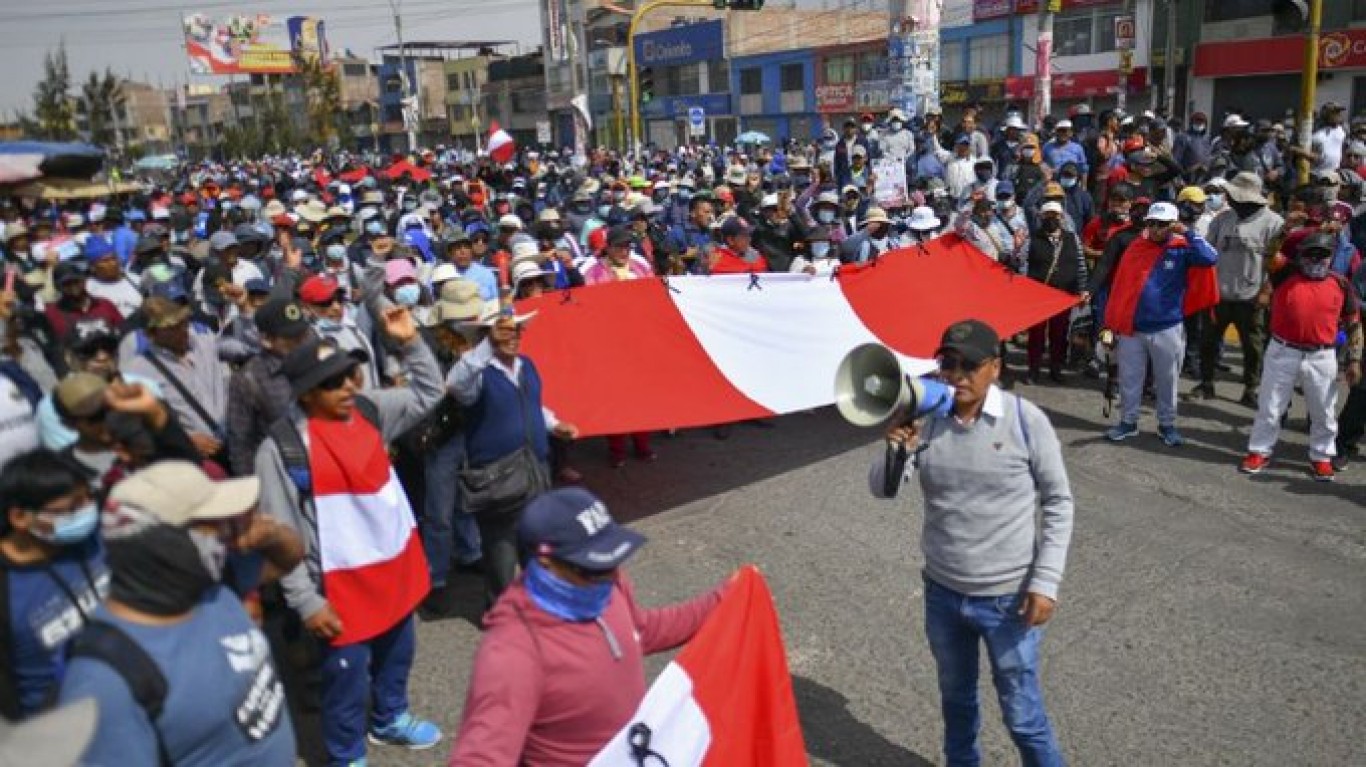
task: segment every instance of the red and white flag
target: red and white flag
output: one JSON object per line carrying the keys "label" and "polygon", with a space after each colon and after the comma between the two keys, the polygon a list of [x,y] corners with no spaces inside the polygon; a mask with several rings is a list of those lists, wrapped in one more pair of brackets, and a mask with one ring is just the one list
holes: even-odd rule
{"label": "red and white flag", "polygon": [[490,130],[487,142],[487,150],[491,159],[498,163],[506,163],[511,161],[516,151],[516,145],[514,139],[505,131],[501,128],[498,122],[495,120],[490,122]]}
{"label": "red and white flag", "polygon": [[379,636],[409,616],[430,590],[429,570],[410,504],[393,468],[379,431],[362,417],[354,417],[349,421],[309,420],[309,456],[325,596],[342,621],[343,633],[332,642],[338,647]]}
{"label": "red and white flag", "polygon": [[[776,611],[766,582],[755,566],[743,567],[702,629],[655,681],[628,725],[589,763],[588,767],[636,767],[640,764],[668,764],[672,767],[801,767],[808,762]],[[634,751],[645,748],[654,755],[641,760]]]}
{"label": "red and white flag", "polygon": [[[518,302],[518,313],[539,312],[523,338],[523,352],[534,360],[544,383],[546,404],[586,436],[714,425],[802,411],[833,404],[835,372],[846,353],[863,343],[880,343],[900,353],[910,375],[928,373],[943,330],[951,323],[972,317],[987,322],[1004,338],[1072,307],[1077,298],[1008,271],[954,234],[917,248],[900,249],[863,268],[843,267],[836,278],[787,273],[670,277],[666,288],[659,280],[617,281]],[[588,330],[613,327],[610,340]]]}

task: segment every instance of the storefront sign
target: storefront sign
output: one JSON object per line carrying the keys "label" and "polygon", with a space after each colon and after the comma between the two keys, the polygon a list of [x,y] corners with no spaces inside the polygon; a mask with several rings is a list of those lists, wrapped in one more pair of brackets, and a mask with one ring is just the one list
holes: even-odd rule
{"label": "storefront sign", "polygon": [[1114,29],[1116,49],[1123,51],[1132,50],[1136,36],[1136,27],[1134,15],[1121,15],[1114,18]]}
{"label": "storefront sign", "polygon": [[[1077,73],[1053,73],[1050,96],[1054,99],[1076,99],[1115,94],[1119,84],[1117,72],[1112,70]],[[1036,78],[1032,76],[1006,78],[1005,84],[1006,98],[1010,100],[1026,100],[1034,98]],[[1136,68],[1128,77],[1128,93],[1140,91],[1145,87],[1147,72],[1146,68]]]}
{"label": "storefront sign", "polygon": [[1008,16],[1013,12],[1013,0],[974,0],[972,10],[972,17],[974,21],[980,21]]}
{"label": "storefront sign", "polygon": [[[1194,75],[1198,77],[1214,77],[1293,73],[1303,69],[1303,37],[1288,36],[1266,39],[1242,40],[1200,44],[1195,48]],[[1325,33],[1320,39],[1318,67],[1322,70],[1353,69],[1366,67],[1366,29],[1355,28]]]}
{"label": "storefront sign", "polygon": [[851,83],[820,85],[815,88],[817,111],[831,113],[835,113],[851,111],[855,103],[855,86]]}
{"label": "storefront sign", "polygon": [[637,67],[677,66],[701,61],[718,60],[724,58],[724,29],[722,21],[716,20],[676,27],[637,36],[634,44]]}
{"label": "storefront sign", "polygon": [[940,94],[940,104],[945,107],[960,106],[974,103],[995,102],[1005,101],[1006,95],[1006,81],[1002,79],[978,82],[949,82],[941,83]]}
{"label": "storefront sign", "polygon": [[641,115],[651,118],[678,118],[686,121],[690,108],[699,107],[709,116],[724,116],[732,114],[731,93],[716,93],[657,98],[641,106]]}
{"label": "storefront sign", "polygon": [[[1119,0],[1063,0],[1062,5],[1063,10],[1114,5],[1119,5]],[[1035,14],[1039,12],[1040,0],[1015,0],[1014,9],[1015,14]]]}

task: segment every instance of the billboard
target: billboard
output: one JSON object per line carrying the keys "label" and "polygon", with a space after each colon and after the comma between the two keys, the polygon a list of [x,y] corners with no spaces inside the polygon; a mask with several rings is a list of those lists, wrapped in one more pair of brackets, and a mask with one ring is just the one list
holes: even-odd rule
{"label": "billboard", "polygon": [[638,35],[635,39],[635,54],[637,67],[672,67],[696,62],[722,59],[725,55],[723,22],[718,20],[673,27],[659,31]]}
{"label": "billboard", "polygon": [[217,19],[203,14],[191,14],[183,18],[186,51],[192,73],[203,75],[264,74],[290,74],[296,71],[294,53],[311,58],[325,58],[327,51],[322,21],[311,17],[291,17],[283,25],[267,14],[248,15],[242,14]]}

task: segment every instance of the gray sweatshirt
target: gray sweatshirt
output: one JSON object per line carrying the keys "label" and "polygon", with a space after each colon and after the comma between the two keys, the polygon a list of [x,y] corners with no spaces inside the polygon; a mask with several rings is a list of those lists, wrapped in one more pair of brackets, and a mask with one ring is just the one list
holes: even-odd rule
{"label": "gray sweatshirt", "polygon": [[[316,527],[305,517],[297,487],[288,475],[274,438],[266,437],[255,457],[255,472],[260,481],[260,509],[281,522],[287,523],[298,532],[304,542],[306,555],[303,561],[281,580],[285,599],[301,618],[306,619],[321,610],[327,601],[321,592],[322,576]],[[401,348],[400,357],[409,381],[409,388],[368,389],[357,394],[375,403],[382,437],[387,443],[411,428],[433,407],[444,393],[439,367],[431,351],[419,336]],[[295,407],[290,415],[304,442],[308,447],[308,431],[304,415]]]}
{"label": "gray sweatshirt", "polygon": [[1266,278],[1264,259],[1271,250],[1271,245],[1283,226],[1284,220],[1276,213],[1264,207],[1246,219],[1240,219],[1234,210],[1228,209],[1215,216],[1209,225],[1207,240],[1218,252],[1217,274],[1221,300],[1227,302],[1237,301],[1246,302],[1256,298]]}
{"label": "gray sweatshirt", "polygon": [[[921,450],[907,466],[902,485],[918,474],[925,502],[922,541],[925,575],[940,585],[969,596],[1001,596],[1025,590],[1057,599],[1071,536],[1074,506],[1059,441],[1046,415],[1035,405],[991,387],[981,415],[973,424],[964,425],[953,416],[927,419],[921,426]],[[870,471],[870,487],[874,496],[884,498],[885,460],[880,452]],[[1020,429],[1020,415],[1024,419],[1026,431]],[[1042,506],[1041,530],[1037,511]]]}

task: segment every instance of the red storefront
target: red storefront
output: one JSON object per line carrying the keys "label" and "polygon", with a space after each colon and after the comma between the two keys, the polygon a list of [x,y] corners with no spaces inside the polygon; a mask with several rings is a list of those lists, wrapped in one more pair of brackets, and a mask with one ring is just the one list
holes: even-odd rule
{"label": "red storefront", "polygon": [[[1280,117],[1288,110],[1297,111],[1304,63],[1304,37],[1297,35],[1200,43],[1195,48],[1192,74],[1207,95],[1208,104],[1203,105],[1217,114],[1234,105],[1257,117]],[[1366,111],[1366,27],[1324,32],[1320,37],[1318,103],[1332,100],[1346,104],[1356,112]]]}

